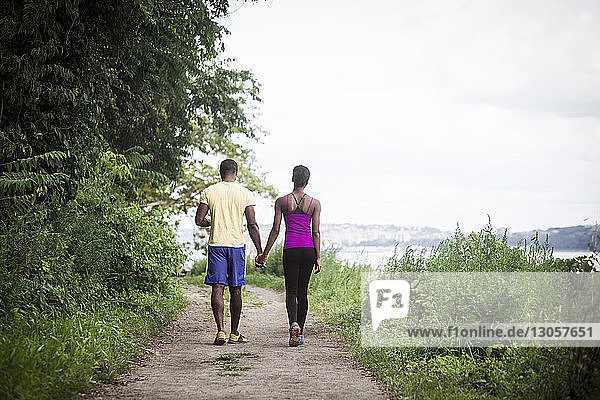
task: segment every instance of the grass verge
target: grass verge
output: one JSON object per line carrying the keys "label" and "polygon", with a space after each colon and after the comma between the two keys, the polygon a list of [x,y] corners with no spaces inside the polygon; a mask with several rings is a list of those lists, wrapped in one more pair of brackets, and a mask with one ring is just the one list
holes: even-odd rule
{"label": "grass verge", "polygon": [[62,399],[74,397],[77,392],[85,390],[101,381],[111,380],[119,373],[126,371],[140,357],[142,347],[154,335],[173,320],[187,304],[187,300],[177,285],[167,292],[150,294],[146,293],[131,294],[127,300],[116,302],[98,302],[91,311],[54,320],[41,318],[19,318],[9,326],[4,326],[0,333],[0,399]]}

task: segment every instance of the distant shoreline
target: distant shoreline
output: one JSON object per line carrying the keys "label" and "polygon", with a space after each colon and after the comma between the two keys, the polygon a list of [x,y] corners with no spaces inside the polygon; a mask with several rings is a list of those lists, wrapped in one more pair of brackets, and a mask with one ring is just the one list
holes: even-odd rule
{"label": "distant shoreline", "polygon": [[[432,247],[438,245],[441,241],[454,235],[453,231],[444,231],[431,227],[407,227],[392,225],[336,224],[323,224],[321,230],[324,246],[329,246],[345,248],[352,247],[388,247],[397,245],[400,247],[413,246]],[[548,245],[558,251],[588,251],[594,233],[597,228],[593,225],[578,225],[576,226],[551,228],[544,230],[536,230],[520,232],[512,232],[507,228],[502,227],[496,229],[496,235],[501,238],[507,230],[507,241],[510,246],[516,246],[520,243],[528,242],[537,234],[539,240],[543,242],[548,238]],[[187,224],[182,224],[177,231],[177,237],[180,242],[192,242],[194,229],[201,229]],[[271,226],[272,225],[260,225],[261,235],[265,241]],[[283,240],[283,234],[280,234],[279,240]],[[470,232],[462,232],[466,235]]]}

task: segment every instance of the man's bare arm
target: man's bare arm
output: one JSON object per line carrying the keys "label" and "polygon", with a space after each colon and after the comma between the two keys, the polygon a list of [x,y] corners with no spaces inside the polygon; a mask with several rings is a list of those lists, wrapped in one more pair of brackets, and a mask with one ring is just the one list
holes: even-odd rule
{"label": "man's bare arm", "polygon": [[211,223],[206,217],[209,209],[207,204],[203,203],[200,203],[198,207],[195,219],[196,226],[197,225],[201,227],[208,227],[212,224]]}
{"label": "man's bare arm", "polygon": [[262,254],[262,249],[259,228],[257,223],[256,223],[254,206],[251,205],[246,207],[244,212],[246,217],[249,235],[252,240],[254,244],[258,254]]}

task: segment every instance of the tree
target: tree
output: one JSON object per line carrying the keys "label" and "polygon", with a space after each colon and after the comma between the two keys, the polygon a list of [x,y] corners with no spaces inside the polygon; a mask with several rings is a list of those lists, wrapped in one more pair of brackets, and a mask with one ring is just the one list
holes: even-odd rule
{"label": "tree", "polygon": [[[0,176],[7,178],[7,166],[15,161],[59,151],[65,153],[67,158],[40,166],[39,174],[63,173],[69,178],[59,181],[63,198],[73,197],[79,183],[89,172],[89,162],[105,151],[121,152],[139,146],[153,157],[148,169],[161,173],[176,182],[144,191],[151,198],[171,196],[176,189],[183,193],[194,193],[193,186],[209,177],[193,167],[196,156],[222,150],[226,156],[241,150],[243,161],[251,159],[251,151],[234,143],[233,136],[240,135],[251,140],[258,140],[258,131],[248,117],[248,105],[259,101],[259,89],[250,72],[233,70],[222,58],[224,29],[215,20],[226,13],[228,1],[169,0],[157,2],[146,0],[108,0],[82,1],[60,0],[5,0],[0,10],[0,83],[2,90],[0,101]],[[261,176],[250,169],[243,175],[263,193],[271,193]]]}

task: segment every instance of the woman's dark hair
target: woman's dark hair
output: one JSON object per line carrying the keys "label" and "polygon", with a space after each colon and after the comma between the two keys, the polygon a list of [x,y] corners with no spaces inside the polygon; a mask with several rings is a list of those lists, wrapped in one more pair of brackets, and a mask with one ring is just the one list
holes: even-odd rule
{"label": "woman's dark hair", "polygon": [[301,165],[299,165],[295,167],[294,166],[292,180],[294,182],[294,186],[295,188],[304,187],[308,184],[309,176],[310,178],[310,173],[309,169],[305,166]]}

